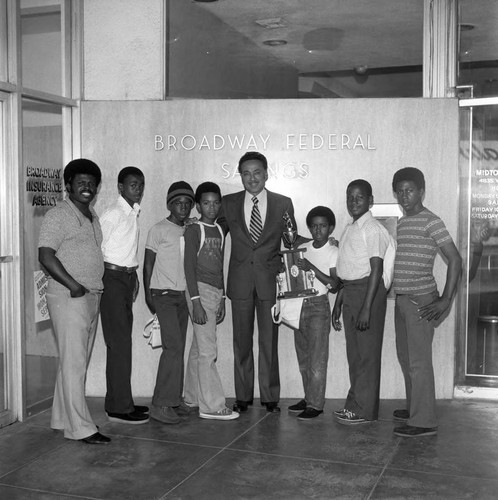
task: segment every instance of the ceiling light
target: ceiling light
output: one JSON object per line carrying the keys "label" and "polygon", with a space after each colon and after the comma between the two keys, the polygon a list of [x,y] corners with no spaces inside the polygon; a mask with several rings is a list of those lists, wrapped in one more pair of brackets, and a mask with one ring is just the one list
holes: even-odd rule
{"label": "ceiling light", "polygon": [[265,45],[272,46],[280,46],[288,44],[286,40],[278,39],[272,39],[270,40],[263,41],[264,46]]}
{"label": "ceiling light", "polygon": [[359,66],[355,66],[354,69],[355,73],[359,75],[363,75],[367,72],[368,68],[368,66],[366,65],[357,65]]}
{"label": "ceiling light", "polygon": [[267,19],[257,20],[254,22],[265,28],[270,29],[282,28],[286,27],[286,25],[282,18],[269,18]]}

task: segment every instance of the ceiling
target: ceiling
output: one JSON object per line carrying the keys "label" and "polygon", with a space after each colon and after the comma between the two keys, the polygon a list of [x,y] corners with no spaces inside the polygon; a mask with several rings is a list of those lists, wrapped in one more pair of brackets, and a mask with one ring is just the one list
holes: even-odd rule
{"label": "ceiling", "polygon": [[[423,0],[227,0],[205,1],[196,3],[200,8],[205,9],[231,28],[253,43],[255,57],[262,50],[297,70],[303,81],[300,85],[301,91],[325,97],[329,93],[339,96],[377,97],[374,88],[394,87],[386,92],[391,96],[394,88],[400,88],[401,95],[416,95],[421,93],[421,68],[423,56]],[[460,0],[460,23],[471,25],[473,29],[461,31],[460,61],[467,63],[467,72],[462,72],[460,84],[475,79],[478,86],[496,79],[498,93],[498,0]],[[269,40],[284,40],[284,45],[267,45]]]}

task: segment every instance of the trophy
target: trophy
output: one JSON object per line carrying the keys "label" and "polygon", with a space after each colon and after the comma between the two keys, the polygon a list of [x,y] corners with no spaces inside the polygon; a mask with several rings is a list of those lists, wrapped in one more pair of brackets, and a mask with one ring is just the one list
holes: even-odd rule
{"label": "trophy", "polygon": [[276,279],[278,287],[278,298],[282,299],[311,296],[318,294],[314,287],[315,272],[311,271],[307,272],[298,268],[298,260],[303,258],[304,251],[305,253],[307,248],[294,248],[297,237],[297,232],[287,211],[283,217],[286,228],[282,235],[283,239],[290,248],[281,252],[285,269],[284,271],[278,274]]}

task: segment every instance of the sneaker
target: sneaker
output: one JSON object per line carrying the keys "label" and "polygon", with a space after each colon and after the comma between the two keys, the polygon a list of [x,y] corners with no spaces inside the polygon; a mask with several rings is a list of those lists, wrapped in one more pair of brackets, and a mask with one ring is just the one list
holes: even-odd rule
{"label": "sneaker", "polygon": [[182,420],[175,411],[172,407],[159,407],[152,405],[150,412],[150,417],[156,420],[166,424],[179,424]]}
{"label": "sneaker", "polygon": [[334,416],[338,417],[340,416],[344,416],[347,410],[345,408],[341,408],[343,409],[335,410],[333,412]]}
{"label": "sneaker", "polygon": [[436,435],[437,433],[437,427],[431,428],[424,428],[407,425],[403,426],[394,428],[394,435],[402,437],[420,437]]}
{"label": "sneaker", "polygon": [[404,422],[409,419],[410,415],[408,410],[404,409],[398,409],[393,412],[393,420],[397,421]]}
{"label": "sneaker", "polygon": [[315,418],[322,414],[323,414],[323,410],[319,410],[309,407],[308,407],[301,413],[296,417],[300,420],[307,420]]}
{"label": "sneaker", "polygon": [[188,417],[194,409],[190,407],[183,401],[182,402],[181,400],[180,405],[173,407],[174,410],[178,416],[183,417]]}
{"label": "sneaker", "polygon": [[185,405],[189,407],[189,408],[198,409],[199,407],[198,403],[192,403],[185,401],[184,400]]}
{"label": "sneaker", "polygon": [[135,411],[134,412],[121,414],[119,413],[107,413],[108,419],[111,422],[127,424],[136,425],[144,424],[149,422],[149,415]]}
{"label": "sneaker", "polygon": [[369,421],[352,412],[348,410],[345,410],[344,414],[336,417],[337,421],[342,424],[347,425],[351,425],[368,423]]}
{"label": "sneaker", "polygon": [[239,418],[240,414],[229,409],[226,407],[216,412],[199,412],[199,417],[204,419],[225,420],[231,420]]}
{"label": "sneaker", "polygon": [[288,411],[291,413],[300,413],[306,410],[307,405],[305,400],[303,399],[297,403],[288,407]]}

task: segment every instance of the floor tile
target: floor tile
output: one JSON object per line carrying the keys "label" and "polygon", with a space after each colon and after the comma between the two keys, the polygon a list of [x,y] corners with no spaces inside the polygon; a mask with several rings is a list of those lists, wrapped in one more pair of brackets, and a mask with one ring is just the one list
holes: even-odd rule
{"label": "floor tile", "polygon": [[379,482],[370,498],[375,499],[417,499],[428,498],[457,500],[466,499],[493,500],[497,498],[498,480],[486,480],[456,476],[421,473],[406,471],[386,471]]}
{"label": "floor tile", "polygon": [[100,430],[110,436],[116,435],[137,437],[156,440],[180,443],[187,443],[221,448],[226,446],[264,418],[267,413],[257,409],[250,409],[235,420],[227,421],[220,421],[201,419],[197,414],[193,414],[179,424],[169,425],[150,419],[149,423],[138,425],[130,425],[107,422]]}
{"label": "floor tile", "polygon": [[310,421],[300,421],[295,416],[283,411],[279,414],[268,414],[263,421],[235,442],[230,445],[230,449],[236,449],[287,456],[312,458],[326,460],[369,465],[382,465],[387,463],[395,445],[392,435],[392,426],[384,422],[375,422],[367,424],[352,426],[341,425],[336,422],[330,413],[326,413]]}
{"label": "floor tile", "polygon": [[437,436],[433,436],[414,438],[398,438],[399,445],[388,467],[417,471],[433,472],[479,478],[488,478],[493,479],[497,477],[498,465],[498,428],[494,430],[473,428],[472,432],[455,432],[451,425],[439,427]]}
{"label": "floor tile", "polygon": [[166,498],[171,499],[217,499],[232,498],[257,499],[280,498],[288,500],[301,499],[349,498],[353,499],[364,498],[371,490],[381,471],[379,468],[341,464],[334,464],[320,461],[278,457],[253,453],[230,451],[223,451],[193,476],[170,492]]}
{"label": "floor tile", "polygon": [[[270,414],[257,402],[235,421],[221,422],[204,420],[192,415],[184,424],[170,426],[155,422],[135,426],[110,423],[105,415],[103,398],[87,398],[90,410],[101,431],[114,439],[109,446],[91,446],[63,439],[63,433],[50,430],[50,410],[0,430],[0,498],[30,500],[106,499],[227,498],[387,498],[496,498],[498,461],[498,403],[478,401],[438,401],[439,431],[436,437],[406,439],[393,436],[392,411],[404,405],[402,400],[381,400],[379,422],[351,427],[340,425],[333,418],[332,411],[341,407],[343,400],[327,400],[325,414],[309,422],[300,421],[286,411],[297,399],[280,401],[282,413]],[[136,403],[150,405],[150,400],[143,398]]]}
{"label": "floor tile", "polygon": [[30,426],[22,425],[15,425],[11,426],[15,431],[0,434],[0,467],[0,482],[2,482],[2,476],[45,454],[58,448],[63,447],[69,442],[64,439],[62,432]]}
{"label": "floor tile", "polygon": [[[15,487],[0,485],[0,498],[3,500],[74,500],[76,497],[50,493],[39,491],[31,490]],[[85,497],[78,497],[79,500],[85,500]]]}
{"label": "floor tile", "polygon": [[108,445],[87,445],[83,443],[73,442],[54,453],[45,455],[42,460],[35,461],[0,479],[0,483],[69,495],[80,495],[86,497],[109,500],[116,499],[145,499],[149,500],[159,498],[194,471],[217,452],[211,448],[173,444],[126,438],[116,438]]}

